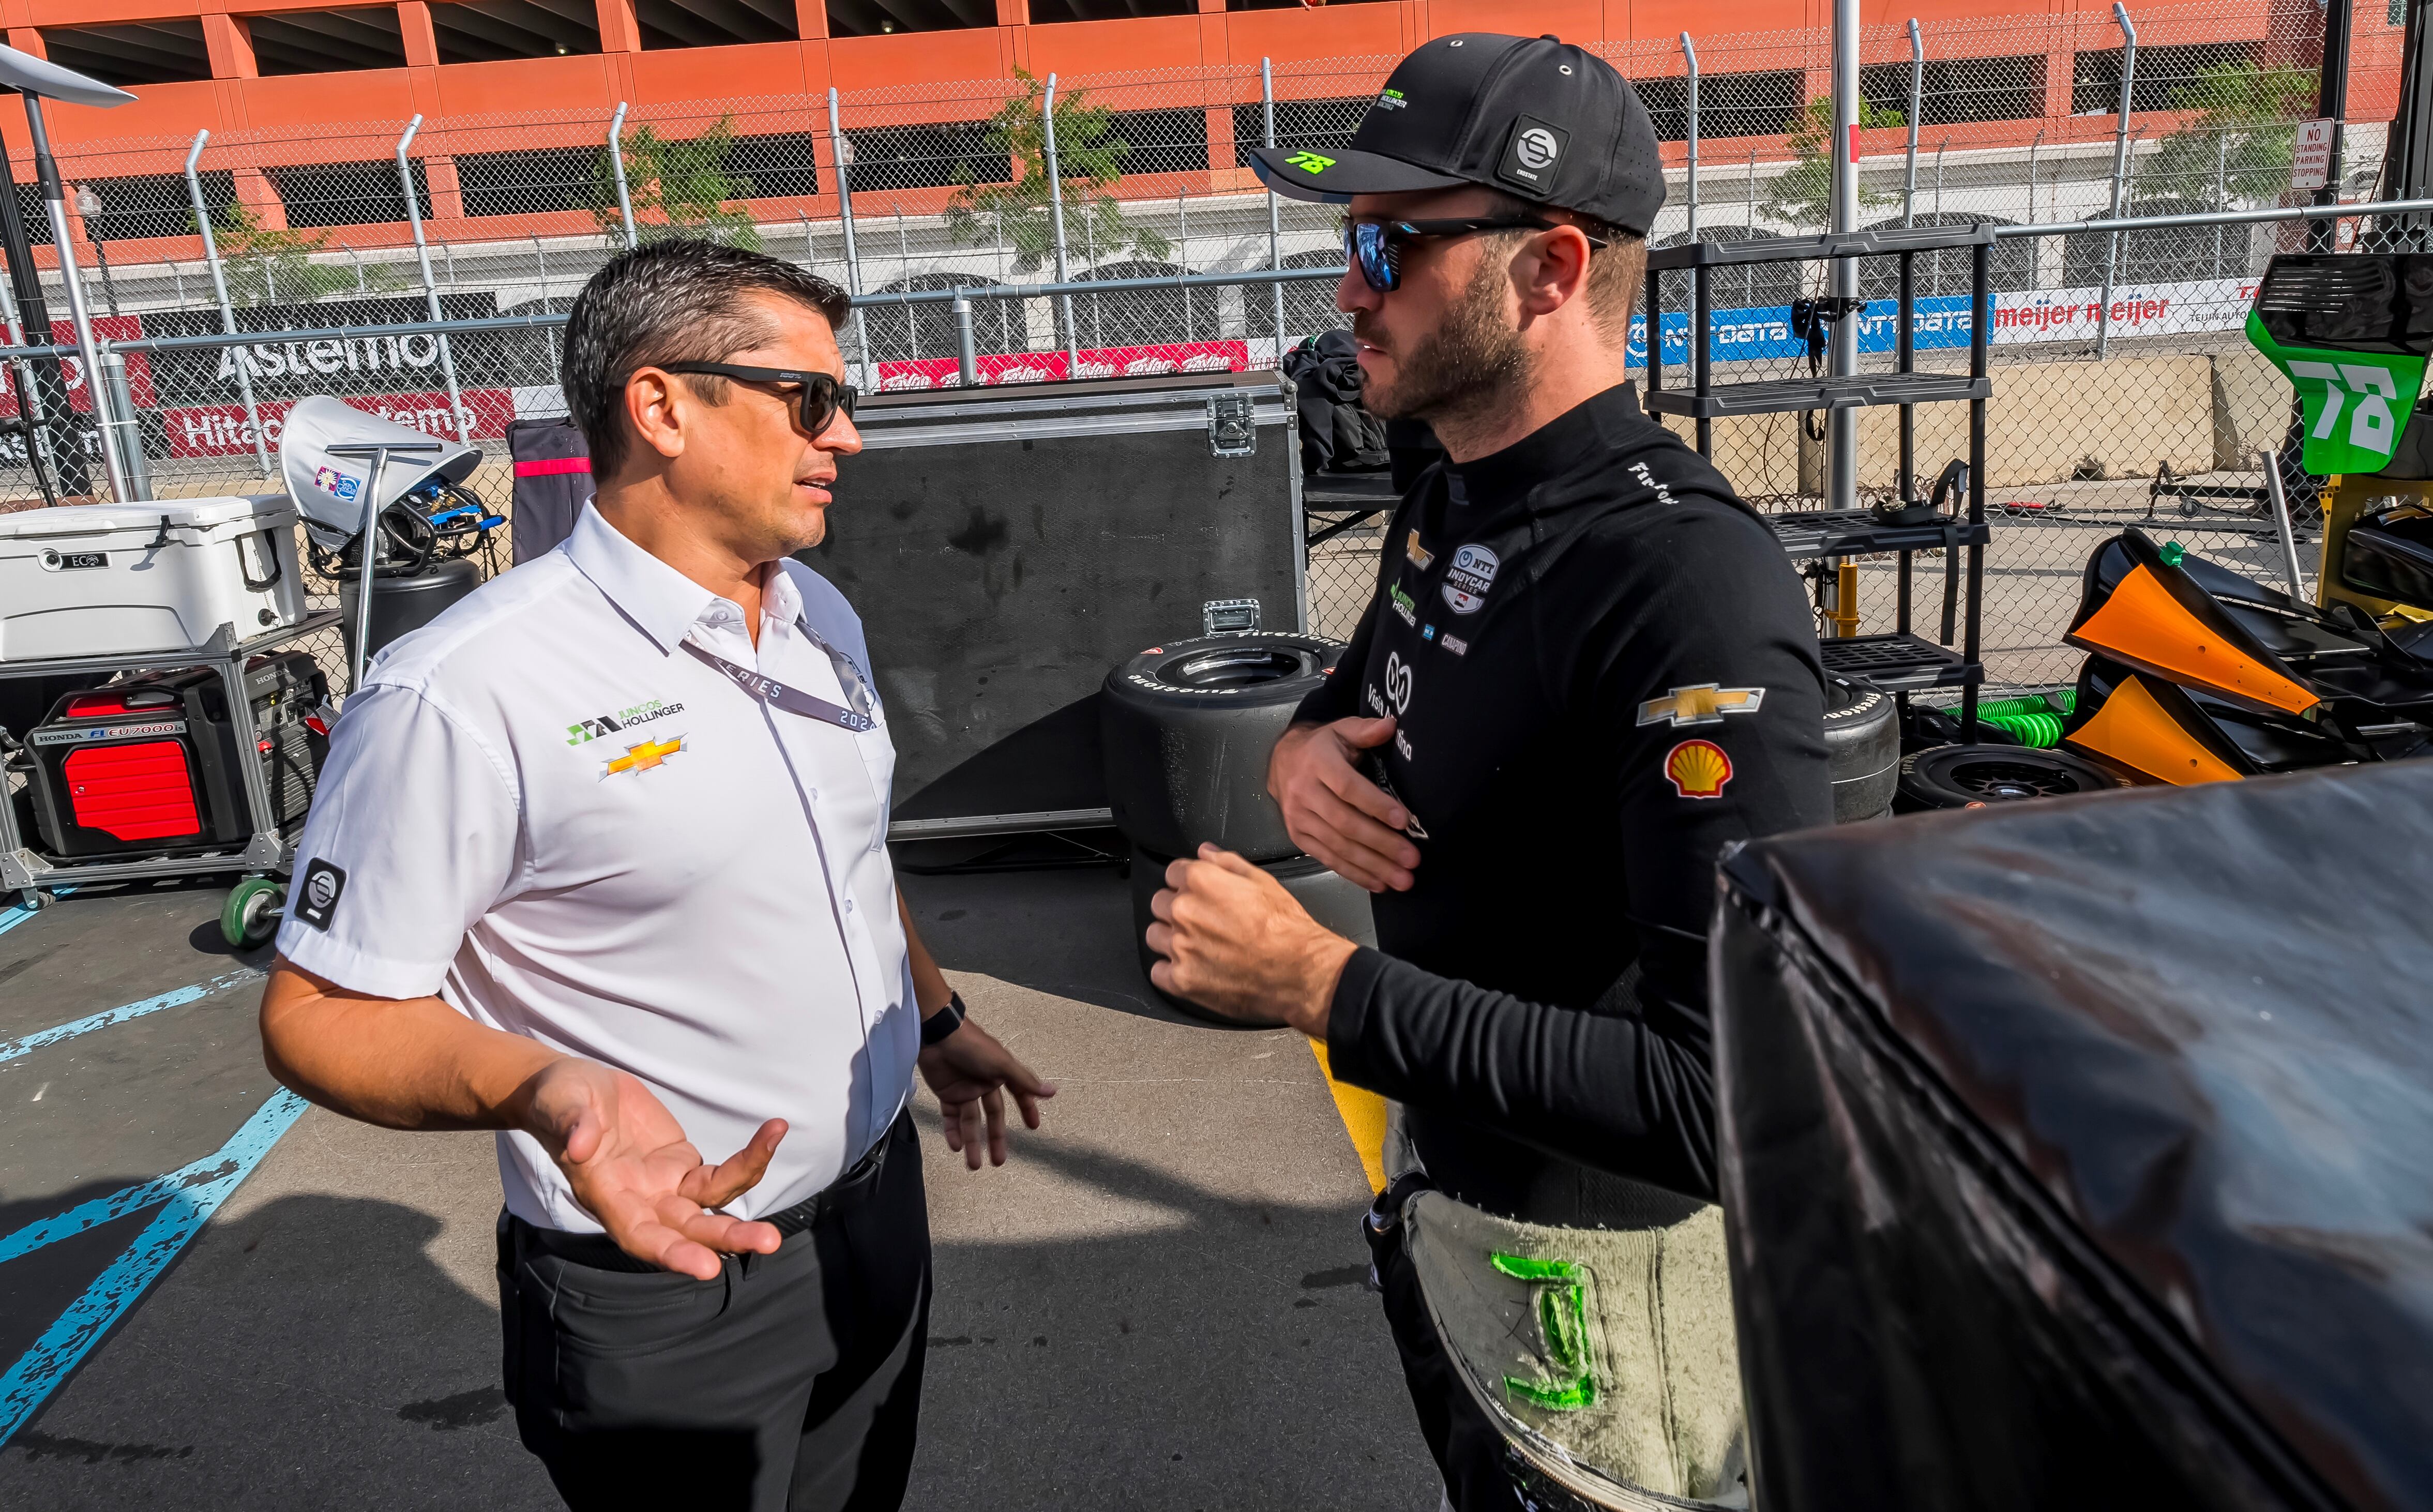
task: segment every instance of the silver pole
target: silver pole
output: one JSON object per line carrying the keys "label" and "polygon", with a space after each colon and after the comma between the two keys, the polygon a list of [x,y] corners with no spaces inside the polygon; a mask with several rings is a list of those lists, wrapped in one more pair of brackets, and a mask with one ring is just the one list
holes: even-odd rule
{"label": "silver pole", "polygon": [[[2125,5],[2116,0],[2113,8],[2116,23],[2124,37],[2124,48],[2116,132],[2116,146],[2110,209],[2111,219],[2121,219],[2125,209],[2130,119],[2132,111],[2135,57],[2137,45],[2136,32]],[[2100,360],[2108,355],[2111,297],[2117,277],[2119,246],[2119,231],[2109,233],[2101,302],[2099,306],[2099,331],[2097,355]]]}
{"label": "silver pole", "polygon": [[[1856,229],[1859,207],[1858,124],[1862,117],[1860,61],[1861,20],[1859,0],[1833,0],[1833,65],[1834,173],[1832,181],[1831,231],[1842,234]],[[1857,416],[1854,409],[1828,411],[1829,473],[1825,507],[1832,511],[1856,508]],[[1848,376],[1856,373],[1859,320],[1853,314],[1834,323],[1829,365],[1833,376]],[[1855,298],[1858,292],[1858,260],[1846,257],[1833,259],[1829,264],[1830,293],[1840,298]]]}
{"label": "silver pole", "polygon": [[[184,168],[190,194],[225,331],[233,337],[237,332],[211,217],[199,182],[198,160],[210,137],[209,129],[201,129],[195,138]],[[266,447],[250,378],[250,360],[242,348],[231,355],[259,465],[265,479],[276,475]]]}
{"label": "silver pole", "polygon": [[[2227,132],[2217,131],[2217,210],[2230,209],[2226,174]],[[2208,278],[2220,278],[2224,247],[2224,229],[2220,224],[2214,228],[2214,254],[2212,270],[2208,273]],[[2033,212],[2029,219],[2033,220]]]}
{"label": "silver pole", "polygon": [[2284,483],[2279,467],[2277,455],[2269,450],[2260,453],[2266,483],[2267,494],[2273,511],[2275,530],[2283,554],[2291,596],[2303,602],[2306,591],[2297,550]]}
{"label": "silver pole", "polygon": [[[128,384],[125,356],[120,351],[102,350],[100,374],[103,390],[109,395],[115,413],[132,416],[134,408]],[[139,431],[132,445],[128,446],[124,457],[134,499],[149,499],[154,497],[148,471],[148,463],[142,450]]]}
{"label": "silver pole", "polygon": [[1686,67],[1686,114],[1685,119],[1686,162],[1687,236],[1692,243],[1698,240],[1699,213],[1698,181],[1700,121],[1699,76],[1698,61],[1691,35],[1685,29],[1678,34]]}
{"label": "silver pole", "polygon": [[2036,190],[2038,185],[2038,155],[2045,131],[2041,127],[2032,141],[2028,156],[2027,209],[2026,221],[2032,224],[2035,217]]}
{"label": "silver pole", "polygon": [[1757,174],[1757,149],[1752,148],[1750,152],[1745,191],[1745,222],[1752,229],[1755,226],[1755,211]]}
{"label": "silver pole", "polygon": [[[842,132],[839,93],[833,86],[828,92],[828,111],[845,256],[848,292],[858,297],[862,291],[849,179],[850,144]],[[878,387],[877,365],[871,353],[865,317],[858,305],[852,317],[858,351],[864,369],[863,382],[872,388]]]}
{"label": "silver pole", "polygon": [[1922,108],[1922,93],[1924,56],[1920,27],[1915,17],[1908,21],[1908,32],[1913,55],[1905,155],[1904,196],[1904,227],[1914,226],[1914,202],[1916,184],[1916,161]]}
{"label": "silver pole", "polygon": [[968,387],[978,384],[973,307],[965,294],[960,287],[950,307],[954,321],[958,351],[959,369],[962,385]]}
{"label": "silver pole", "polygon": [[349,242],[342,242],[341,246],[349,255],[357,278],[359,296],[368,295],[367,280],[365,268],[359,254]]}
{"label": "silver pole", "polygon": [[35,152],[37,178],[44,196],[58,262],[86,385],[103,438],[103,457],[114,501],[130,502],[138,497],[131,492],[126,463],[112,435],[112,429],[122,424],[133,428],[131,416],[123,422],[113,417],[100,374],[99,355],[79,278],[64,209],[62,185],[49,145],[41,95],[26,93],[23,97]]}
{"label": "silver pole", "polygon": [[[1176,262],[1179,271],[1188,273],[1188,223],[1187,199],[1180,190],[1177,196],[1179,228],[1176,247]],[[1187,284],[1182,287],[1184,317],[1184,338],[1186,345],[1193,340],[1193,315],[1191,291]]]}
{"label": "silver pole", "polygon": [[631,203],[628,181],[621,152],[621,130],[628,113],[629,102],[621,101],[615,110],[609,130],[607,144],[618,201],[627,246],[630,251],[638,246],[638,238]]}
{"label": "silver pole", "polygon": [[[1276,144],[1271,67],[1270,59],[1262,57],[1262,85],[1265,147],[1273,148]],[[1271,270],[1281,270],[1280,215],[1278,195],[1270,188],[1267,195],[1270,242]],[[1282,283],[1272,285],[1272,315],[1277,365],[1281,368],[1285,352],[1285,312]]]}
{"label": "silver pole", "polygon": [[[1052,73],[1046,83],[1043,114],[1046,168],[1050,181],[1052,224],[1058,283],[1069,282],[1066,233],[1061,193],[1061,169],[1057,153],[1054,104],[1059,76]],[[1079,377],[1078,340],[1070,294],[1060,296],[1060,307],[1064,328],[1069,380]]]}
{"label": "silver pole", "polygon": [[[430,318],[435,323],[443,319],[407,151],[418,131],[424,117],[417,112],[397,144],[395,154]],[[438,336],[440,355],[458,442],[470,443],[450,338],[443,332]]]}

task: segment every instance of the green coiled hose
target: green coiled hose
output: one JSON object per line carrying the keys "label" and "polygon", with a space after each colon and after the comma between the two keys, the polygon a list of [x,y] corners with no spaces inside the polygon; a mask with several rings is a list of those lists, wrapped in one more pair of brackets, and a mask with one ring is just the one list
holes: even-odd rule
{"label": "green coiled hose", "polygon": [[2075,712],[2075,688],[2062,688],[2050,693],[1981,703],[1978,710],[1980,721],[2004,730],[2025,746],[2047,750],[2058,745],[2062,738],[2064,717]]}

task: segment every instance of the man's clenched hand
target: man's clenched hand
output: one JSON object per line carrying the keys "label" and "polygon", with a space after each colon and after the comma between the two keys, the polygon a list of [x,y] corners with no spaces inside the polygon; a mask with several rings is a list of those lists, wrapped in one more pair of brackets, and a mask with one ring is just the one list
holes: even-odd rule
{"label": "man's clenched hand", "polygon": [[1318,1039],[1325,1037],[1333,996],[1345,963],[1357,947],[1316,923],[1278,881],[1237,855],[1203,843],[1197,860],[1176,860],[1166,869],[1167,887],[1154,895],[1145,942],[1162,959],[1150,970],[1156,987],[1229,1017],[1272,1023],[1278,1019]]}
{"label": "man's clenched hand", "polygon": [[626,1253],[668,1270],[709,1281],[721,1273],[720,1252],[774,1254],[783,1237],[774,1226],[713,1212],[757,1184],[788,1129],[783,1120],[766,1121],[743,1149],[718,1166],[708,1165],[661,1102],[638,1077],[569,1055],[551,1062],[526,1083],[522,1127],[541,1142],[566,1174],[577,1198]]}
{"label": "man's clenched hand", "polygon": [[1267,786],[1282,808],[1287,833],[1304,852],[1372,892],[1411,889],[1421,853],[1404,833],[1412,820],[1408,811],[1354,766],[1362,752],[1391,740],[1396,722],[1386,718],[1346,718],[1323,724],[1295,724],[1279,739],[1270,756]]}

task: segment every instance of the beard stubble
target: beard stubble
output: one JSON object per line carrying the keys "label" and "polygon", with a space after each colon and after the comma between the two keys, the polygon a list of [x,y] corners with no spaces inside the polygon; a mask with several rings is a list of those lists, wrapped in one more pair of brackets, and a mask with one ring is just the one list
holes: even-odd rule
{"label": "beard stubble", "polygon": [[[1396,381],[1388,387],[1368,386],[1362,399],[1369,409],[1382,417],[1418,419],[1434,424],[1490,406],[1498,394],[1525,381],[1529,354],[1520,336],[1504,319],[1505,266],[1498,259],[1483,258],[1437,329],[1420,340],[1397,365]],[[1354,317],[1354,336],[1363,339],[1360,318]]]}

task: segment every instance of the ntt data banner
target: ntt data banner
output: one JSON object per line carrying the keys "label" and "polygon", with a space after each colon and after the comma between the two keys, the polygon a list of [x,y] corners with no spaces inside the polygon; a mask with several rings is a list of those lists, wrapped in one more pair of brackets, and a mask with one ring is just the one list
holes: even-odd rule
{"label": "ntt data banner", "polygon": [[[1251,344],[1240,339],[1194,343],[1080,349],[1078,368],[1063,350],[977,355],[976,370],[983,385],[1057,381],[1069,377],[1090,378],[1243,370],[1252,363]],[[955,358],[883,361],[878,365],[880,389],[891,392],[961,386],[959,361]]]}
{"label": "ntt data banner", "polygon": [[[2253,280],[2218,280],[2115,287],[2110,298],[2112,338],[2242,331],[2257,287]],[[2100,287],[1996,294],[1994,297],[1992,342],[1998,346],[2093,341],[2101,328],[2105,296]],[[1718,362],[1806,358],[1806,345],[1793,334],[1789,306],[1710,312],[1711,356]],[[1966,296],[1938,296],[1915,300],[1915,345],[1918,350],[1964,348],[1970,342],[1970,301]],[[1876,299],[1856,318],[1862,353],[1892,352],[1897,345],[1897,305],[1893,299]],[[1690,360],[1690,315],[1680,311],[1662,316],[1663,360],[1668,366],[1684,365]],[[1645,320],[1634,317],[1628,361],[1637,366],[1645,363]]]}

